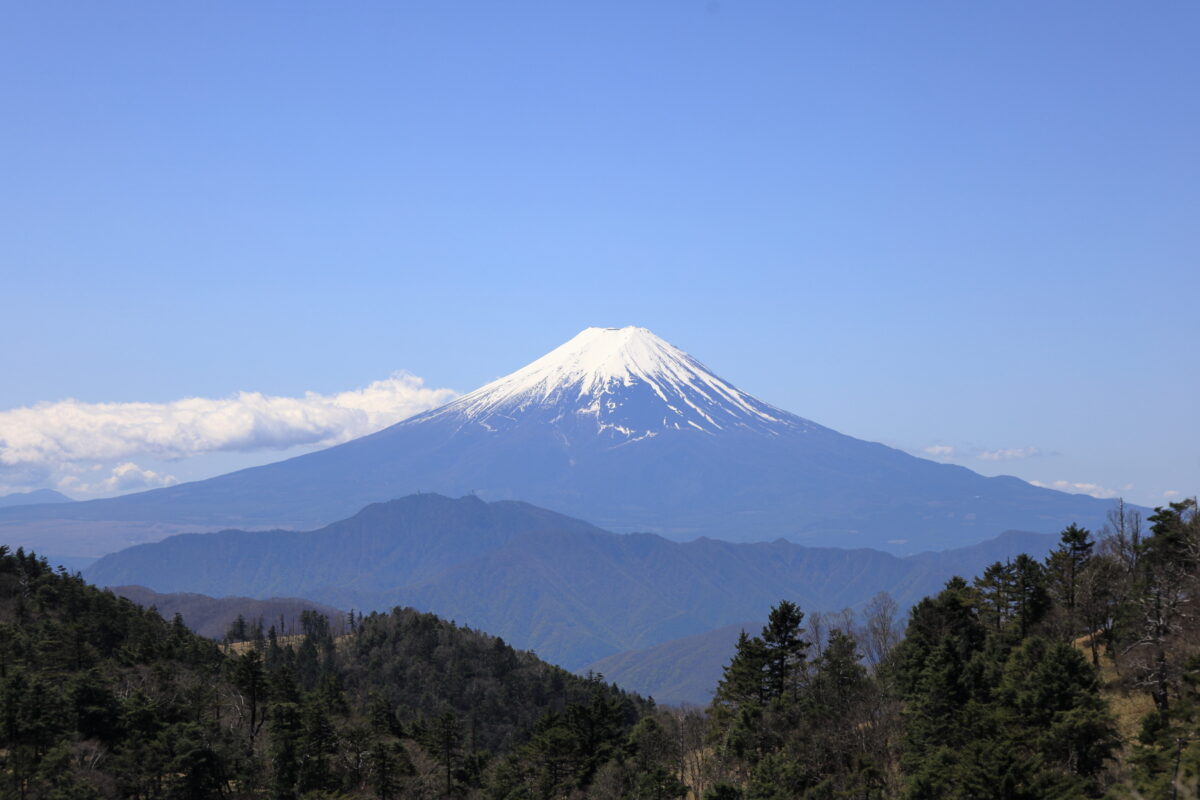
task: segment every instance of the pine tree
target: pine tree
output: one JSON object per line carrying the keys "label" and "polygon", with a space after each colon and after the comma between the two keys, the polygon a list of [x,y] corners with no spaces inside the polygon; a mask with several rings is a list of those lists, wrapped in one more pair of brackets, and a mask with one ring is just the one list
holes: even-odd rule
{"label": "pine tree", "polygon": [[769,614],[768,621],[761,634],[766,671],[765,694],[768,701],[780,701],[788,693],[795,699],[799,677],[805,666],[806,653],[810,643],[802,639],[803,630],[802,625],[804,616],[796,604],[783,599]]}
{"label": "pine tree", "polygon": [[986,568],[981,576],[975,580],[974,586],[978,593],[980,618],[991,632],[998,633],[1004,630],[1010,620],[1012,613],[1012,597],[1015,590],[1011,564],[997,561]]}
{"label": "pine tree", "polygon": [[381,738],[375,738],[368,752],[369,785],[380,800],[391,800],[399,796],[404,779],[416,773],[415,769],[407,753],[401,745],[387,741]]}
{"label": "pine tree", "polygon": [[1080,582],[1092,555],[1094,544],[1087,529],[1071,524],[1061,532],[1059,546],[1047,557],[1047,570],[1048,586],[1055,600],[1065,612],[1070,623],[1072,632],[1076,629],[1079,617],[1078,610],[1080,603]]}
{"label": "pine tree", "polygon": [[242,615],[239,613],[235,620],[230,626],[225,635],[225,640],[233,642],[241,642],[249,639],[247,622]]}
{"label": "pine tree", "polygon": [[716,690],[715,700],[718,705],[733,709],[752,703],[763,705],[767,699],[766,674],[768,655],[765,644],[761,638],[751,637],[743,630],[739,636],[734,656],[724,670],[723,676]]}
{"label": "pine tree", "polygon": [[462,734],[458,718],[451,712],[447,711],[438,716],[434,721],[427,735],[426,742],[428,751],[443,768],[445,781],[445,797],[452,797],[454,792],[453,773],[461,755]]}
{"label": "pine tree", "polygon": [[820,709],[820,715],[833,722],[845,722],[849,719],[852,706],[861,700],[866,690],[869,675],[862,663],[857,644],[853,638],[836,627],[830,633],[829,640],[823,652],[815,661],[811,693],[812,702]]}
{"label": "pine tree", "polygon": [[242,655],[233,657],[230,663],[230,675],[233,685],[243,694],[245,705],[248,750],[253,750],[254,742],[266,717],[260,713],[260,707],[268,698],[267,676],[260,654],[255,650],[250,650]]}
{"label": "pine tree", "polygon": [[326,706],[318,697],[310,696],[309,700],[303,704],[301,715],[301,732],[299,744],[300,767],[298,775],[298,786],[301,794],[330,789],[333,783],[332,777],[331,760],[337,750],[338,742],[336,732],[330,720]]}
{"label": "pine tree", "polygon": [[271,735],[270,756],[272,775],[271,800],[295,800],[300,767],[301,743],[303,727],[299,697],[294,678],[287,670],[279,670],[273,677],[272,695],[275,699],[270,708],[270,731]]}
{"label": "pine tree", "polygon": [[1051,603],[1046,587],[1045,570],[1039,562],[1026,554],[1020,554],[1012,561],[1013,589],[1013,615],[1019,639],[1023,639],[1032,633],[1036,625],[1045,617]]}
{"label": "pine tree", "polygon": [[1139,680],[1149,687],[1151,696],[1160,712],[1168,712],[1170,703],[1171,682],[1177,665],[1172,663],[1170,649],[1173,635],[1197,586],[1196,576],[1200,551],[1200,519],[1195,500],[1190,499],[1155,509],[1156,513],[1150,517],[1152,535],[1142,542],[1137,564],[1136,597],[1141,625],[1131,649],[1136,649],[1139,656]]}
{"label": "pine tree", "polygon": [[1018,641],[1026,637],[1044,617],[1050,606],[1050,598],[1046,590],[1045,570],[1040,563],[1025,554],[1021,554],[1005,563],[997,562],[988,567],[975,582],[981,618],[993,633],[1007,632],[1011,640]]}

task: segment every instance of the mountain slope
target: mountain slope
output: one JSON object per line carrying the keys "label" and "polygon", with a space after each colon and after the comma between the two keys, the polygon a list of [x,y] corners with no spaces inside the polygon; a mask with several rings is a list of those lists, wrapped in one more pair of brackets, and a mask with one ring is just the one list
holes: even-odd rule
{"label": "mountain slope", "polygon": [[741,544],[705,539],[680,544],[652,534],[616,534],[521,502],[486,502],[471,496],[455,500],[427,493],[369,507],[353,518],[313,532],[228,532],[183,535],[106,556],[85,571],[86,578],[101,585],[140,584],[158,591],[263,597],[290,593],[337,607],[370,610],[406,604],[501,636],[572,670],[618,652],[646,647],[749,619],[759,619],[782,598],[794,600],[807,610],[838,610],[864,602],[879,591],[888,591],[904,606],[937,589],[953,574],[973,575],[991,562],[1026,551],[1039,556],[1050,549],[1055,537],[1018,533],[968,548],[902,558],[870,549],[809,548],[780,539],[767,543]]}
{"label": "mountain slope", "polygon": [[662,643],[648,648],[615,654],[588,665],[584,670],[603,676],[605,680],[629,687],[649,687],[645,689],[632,689],[663,704],[705,706],[710,701],[727,665],[736,651],[736,645],[742,630],[754,635],[763,624],[747,622],[724,626],[710,631]]}
{"label": "mountain slope", "polygon": [[[90,580],[106,585],[141,584],[159,591],[190,591],[213,596],[247,593],[257,597],[299,594],[312,599],[333,594],[345,597],[368,596],[393,590],[398,586],[426,581],[469,559],[495,550],[517,535],[547,529],[568,532],[601,532],[587,523],[517,502],[487,503],[470,496],[454,500],[430,493],[368,506],[353,517],[314,531],[227,531],[173,536],[161,543],[136,546],[99,560],[85,571]],[[146,574],[151,583],[131,577]]]}
{"label": "mountain slope", "polygon": [[708,536],[744,542],[784,537],[807,544],[875,547],[904,552],[968,544],[1010,529],[1054,532],[1072,522],[1099,528],[1109,503],[1041,488],[1010,477],[985,478],[962,467],[936,463],[878,444],[855,439],[759,401],[716,376],[695,359],[646,330],[590,328],[537,361],[452,402],[374,434],[323,451],[206,480],[111,499],[0,511],[0,539],[21,544],[75,521],[105,522],[119,532],[153,524],[210,530],[219,527],[307,529],[347,517],[365,505],[421,491],[527,501],[619,531],[647,530],[680,540]]}

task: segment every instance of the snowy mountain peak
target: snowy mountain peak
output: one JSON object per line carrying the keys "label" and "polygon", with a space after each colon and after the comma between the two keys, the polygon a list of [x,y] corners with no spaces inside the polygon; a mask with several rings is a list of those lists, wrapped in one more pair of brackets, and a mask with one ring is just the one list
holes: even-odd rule
{"label": "snowy mountain peak", "polygon": [[616,382],[626,386],[640,380],[656,385],[669,375],[681,377],[701,373],[710,374],[700,363],[645,328],[630,326],[622,328],[589,327],[562,345],[523,368],[480,389],[494,396],[498,393],[526,395],[533,392],[547,398],[560,388],[578,387],[580,397],[601,391]]}
{"label": "snowy mountain peak", "polygon": [[620,328],[590,327],[537,360],[454,401],[431,416],[456,413],[493,431],[533,418],[563,427],[576,423],[596,426],[596,430],[624,441],[656,436],[665,430],[695,430],[712,433],[735,427],[779,434],[781,428],[792,429],[805,422],[758,400],[719,378],[697,360],[644,328],[631,326]]}

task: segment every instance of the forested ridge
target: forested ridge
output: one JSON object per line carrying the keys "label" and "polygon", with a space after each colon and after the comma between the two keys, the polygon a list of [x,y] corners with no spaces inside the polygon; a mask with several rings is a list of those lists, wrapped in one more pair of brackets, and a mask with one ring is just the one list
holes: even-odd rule
{"label": "forested ridge", "polygon": [[743,633],[708,709],[663,708],[607,685],[599,676],[575,677],[497,639],[409,609],[335,621],[349,632],[337,637],[327,617],[306,612],[298,638],[250,626],[247,644],[225,649],[130,603],[22,552],[0,554],[0,796],[24,798],[484,798],[502,800],[696,797],[711,800],[990,798],[1195,798],[1200,777],[1200,518],[1191,500],[1162,507],[1144,521],[1122,505],[1098,535],[1071,525],[1046,560],[1022,556],[994,564],[971,582],[958,577],[911,609],[902,636],[895,626],[895,604],[881,595],[861,615],[808,615],[788,599],[777,603],[759,634]]}
{"label": "forested ridge", "polygon": [[189,631],[178,614],[172,622],[50,565],[44,559],[0,546],[0,798],[82,800],[89,798],[435,798],[479,794],[497,771],[535,786],[542,779],[537,769],[509,767],[531,740],[552,739],[563,762],[554,773],[579,782],[578,773],[590,776],[611,750],[604,742],[624,741],[652,704],[593,678],[582,678],[510,647],[501,640],[407,608],[345,620],[352,632],[336,640],[327,617],[308,610],[301,615],[302,635],[283,638],[271,626],[239,653]]}
{"label": "forested ridge", "polygon": [[743,635],[710,709],[706,797],[769,800],[788,798],[977,798],[1003,800],[1097,797],[1196,798],[1200,771],[1200,720],[1197,693],[1200,677],[1200,523],[1194,499],[1155,510],[1145,534],[1138,514],[1118,505],[1101,541],[1074,524],[1062,532],[1060,544],[1043,562],[1024,556],[994,564],[970,584],[959,577],[912,608],[902,641],[891,645],[885,614],[869,614],[864,624],[847,623],[809,637],[801,610],[786,600],[774,608],[760,636]]}

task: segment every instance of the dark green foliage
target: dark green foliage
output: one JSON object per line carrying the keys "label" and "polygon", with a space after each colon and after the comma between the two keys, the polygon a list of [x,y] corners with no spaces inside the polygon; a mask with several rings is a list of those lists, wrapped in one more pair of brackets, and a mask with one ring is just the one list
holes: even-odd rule
{"label": "dark green foliage", "polygon": [[[890,653],[885,646],[864,665],[858,636],[871,636],[872,625],[832,628],[814,656],[806,651],[799,626],[804,617],[792,604],[780,603],[760,638],[742,635],[709,711],[718,778],[707,785],[706,796],[772,800],[787,798],[939,798],[1008,800],[1100,797],[1114,781],[1112,770],[1121,743],[1091,660],[1073,641],[1080,628],[1096,617],[1105,602],[1120,608],[1118,600],[1107,600],[1095,582],[1106,557],[1096,556],[1088,531],[1073,526],[1063,533],[1061,547],[1042,564],[1024,555],[993,564],[972,584],[954,577],[938,595],[924,599],[912,609],[904,639]],[[1146,765],[1161,770],[1163,744],[1181,726],[1161,723],[1148,727],[1147,740],[1159,742],[1155,754],[1147,748]],[[783,649],[793,654],[789,662],[772,657]],[[1146,568],[1148,547],[1142,547],[1140,563]],[[1115,586],[1108,597],[1124,597]]]}
{"label": "dark green foliage", "polygon": [[768,701],[778,701],[789,695],[794,698],[798,689],[798,678],[804,667],[806,654],[809,644],[801,638],[803,614],[794,603],[784,600],[771,610],[767,624],[762,631],[763,653],[765,660],[765,696]]}
{"label": "dark green foliage", "polygon": [[737,643],[735,654],[725,669],[725,674],[716,691],[716,702],[719,707],[727,706],[732,711],[751,704],[763,705],[766,701],[765,675],[767,656],[765,644],[760,637],[751,637],[742,630]]}
{"label": "dark green foliage", "polygon": [[803,639],[803,614],[795,604],[784,600],[771,610],[767,624],[759,637],[749,637],[743,632],[739,638],[735,655],[727,668],[716,693],[716,704],[729,710],[734,710],[752,705],[764,706],[782,701],[786,696],[795,699],[810,643]]}
{"label": "dark green foliage", "polygon": [[[854,796],[867,798],[882,797],[883,783],[875,764],[885,758],[886,736],[876,717],[880,709],[881,694],[862,663],[862,655],[851,633],[836,628],[830,631],[825,647],[813,660],[809,658],[810,643],[804,638],[803,613],[793,604],[784,600],[773,609],[760,638],[744,635],[719,687],[711,710],[712,736],[725,771],[738,778],[715,783],[709,791],[714,796],[741,796],[763,800],[782,798]],[[736,782],[742,795],[732,794]]]}
{"label": "dark green foliage", "polygon": [[653,728],[653,722],[635,728],[637,713],[628,700],[605,691],[603,685],[594,680],[591,698],[569,704],[562,713],[550,712],[539,721],[530,740],[519,748],[494,771],[488,790],[489,796],[499,798],[552,798],[592,785],[602,768],[608,767],[607,781],[627,788],[640,784],[648,797],[673,797],[676,787],[669,774],[661,771],[657,758],[662,756],[662,738]]}
{"label": "dark green foliage", "polygon": [[448,797],[454,793],[454,774],[462,761],[462,736],[458,720],[452,712],[445,712],[435,719],[422,738],[421,743],[437,762],[442,765],[445,777],[445,792]]}
{"label": "dark green foliage", "polygon": [[995,697],[1005,728],[1021,732],[1013,745],[1038,755],[1046,766],[1087,778],[1096,776],[1118,745],[1111,715],[1099,694],[1099,685],[1094,671],[1077,649],[1065,642],[1052,642],[1040,637],[1030,637],[1009,654]]}
{"label": "dark green foliage", "polygon": [[1062,531],[1059,547],[1052,552],[1047,560],[1047,575],[1050,592],[1056,602],[1073,620],[1080,606],[1080,584],[1092,555],[1094,543],[1088,530],[1072,524]]}
{"label": "dark green foliage", "polygon": [[[780,601],[757,637],[742,633],[707,715],[664,710],[591,677],[575,676],[491,637],[411,609],[355,617],[340,636],[322,614],[301,613],[299,639],[281,638],[274,626],[228,653],[188,632],[179,618],[168,622],[26,555],[0,550],[0,795],[24,800],[204,798],[303,800],[326,798],[492,798],[496,800],[677,800],[689,794],[712,800],[956,799],[1017,800],[1098,797],[1127,788],[1157,800],[1200,779],[1200,519],[1191,500],[1156,510],[1147,538],[1132,523],[1094,546],[1087,531],[1071,525],[1044,565],[1024,555],[996,562],[972,583],[956,578],[911,610],[904,640],[892,648],[891,611],[861,626],[850,613],[808,620],[795,603]],[[1121,743],[1096,672],[1102,649],[1110,655],[1117,690],[1146,693],[1155,703],[1127,762],[1117,761]]]}
{"label": "dark green foliage", "polygon": [[249,629],[245,620],[242,614],[238,615],[225,634],[225,638],[230,641],[240,642],[248,640],[249,636]]}
{"label": "dark green foliage", "polygon": [[953,580],[940,595],[914,608],[907,637],[898,650],[899,687],[905,702],[903,766],[907,775],[905,797],[936,797],[1093,797],[1100,789],[1096,777],[1117,746],[1116,733],[1092,668],[1072,645],[1030,634],[1049,608],[1039,584],[1041,573],[1029,559],[1018,558],[1009,564],[997,564],[972,588]]}
{"label": "dark green foliage", "polygon": [[432,719],[449,710],[459,721],[467,749],[496,752],[518,746],[533,726],[548,712],[563,712],[569,705],[589,702],[597,690],[622,705],[624,716],[634,720],[647,706],[640,698],[547,664],[530,653],[514,650],[500,639],[476,633],[434,616],[407,609],[395,609],[389,614],[372,614],[359,620],[357,634],[338,647],[337,673],[352,705],[380,713],[390,708],[391,724],[409,725],[421,715]]}
{"label": "dark green foliage", "polygon": [[44,560],[0,546],[0,796],[23,798],[136,796],[193,798],[214,797],[230,777],[227,768],[236,761],[236,743],[217,719],[199,710],[214,700],[214,687],[220,684],[224,658],[215,645],[125,600],[87,586],[78,576],[52,571]]}
{"label": "dark green foliage", "polygon": [[1028,635],[1045,616],[1050,607],[1051,600],[1046,588],[1046,570],[1040,563],[1026,555],[1022,554],[1005,563],[997,562],[987,568],[980,579],[976,581],[981,618],[989,630],[997,633],[1006,632],[1009,640],[1018,640]]}
{"label": "dark green foliage", "polygon": [[285,691],[281,691],[279,700],[272,704],[270,712],[270,741],[269,754],[272,777],[271,786],[271,797],[275,800],[290,800],[296,796],[296,785],[299,779],[300,768],[302,727],[300,705]]}
{"label": "dark green foliage", "polygon": [[[410,610],[355,619],[355,635],[338,641],[326,617],[308,610],[300,615],[301,641],[282,644],[273,627],[261,638],[248,629],[249,644],[230,654],[190,632],[178,617],[170,621],[63,572],[52,572],[44,560],[0,547],[0,797],[33,800],[133,798],[148,800],[443,797],[479,793],[493,770],[495,754],[529,752],[565,732],[569,786],[587,787],[602,767],[637,750],[626,742],[632,727],[651,706],[595,679],[577,677],[489,637]],[[629,786],[642,786],[648,797],[675,797],[671,776],[648,762],[642,770],[627,769]]]}

